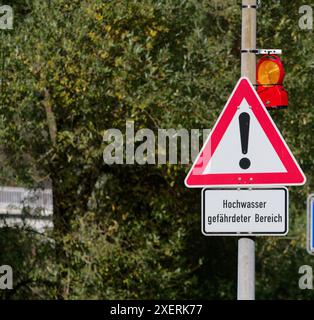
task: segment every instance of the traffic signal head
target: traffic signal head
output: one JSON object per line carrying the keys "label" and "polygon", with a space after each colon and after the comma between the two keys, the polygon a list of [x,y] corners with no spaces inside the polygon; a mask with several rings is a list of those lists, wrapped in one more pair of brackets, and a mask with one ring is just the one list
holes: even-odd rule
{"label": "traffic signal head", "polygon": [[287,108],[288,104],[288,95],[283,86],[283,81],[285,76],[285,72],[281,61],[278,56],[274,55],[264,55],[259,61],[257,67],[257,84],[258,86],[257,91],[261,99],[265,105],[267,109],[280,109]]}

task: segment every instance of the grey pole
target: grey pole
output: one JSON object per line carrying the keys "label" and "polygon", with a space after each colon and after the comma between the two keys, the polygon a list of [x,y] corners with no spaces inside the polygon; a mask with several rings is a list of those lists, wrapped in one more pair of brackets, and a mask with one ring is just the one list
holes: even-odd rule
{"label": "grey pole", "polygon": [[[241,75],[248,77],[254,85],[256,82],[256,54],[254,51],[256,48],[256,16],[257,0],[242,0],[242,43],[241,66]],[[245,237],[238,240],[238,285],[237,296],[238,300],[255,300],[255,242],[254,238]]]}

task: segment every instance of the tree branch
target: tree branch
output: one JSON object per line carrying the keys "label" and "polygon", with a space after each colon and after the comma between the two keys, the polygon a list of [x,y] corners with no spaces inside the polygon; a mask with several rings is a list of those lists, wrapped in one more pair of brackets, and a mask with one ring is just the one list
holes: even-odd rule
{"label": "tree branch", "polygon": [[47,88],[44,92],[44,97],[43,104],[45,108],[47,120],[48,127],[50,136],[53,146],[57,145],[56,144],[57,127],[56,123],[55,116],[52,110],[52,103],[50,94]]}

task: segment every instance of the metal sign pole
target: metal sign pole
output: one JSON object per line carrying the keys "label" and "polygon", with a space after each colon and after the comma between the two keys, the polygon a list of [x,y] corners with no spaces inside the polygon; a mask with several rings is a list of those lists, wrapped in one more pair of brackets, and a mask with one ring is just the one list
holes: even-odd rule
{"label": "metal sign pole", "polygon": [[[248,77],[254,85],[256,82],[256,18],[257,0],[242,0],[242,43],[241,66],[241,76]],[[238,285],[237,296],[238,300],[255,300],[255,242],[254,238],[240,238],[238,241]]]}

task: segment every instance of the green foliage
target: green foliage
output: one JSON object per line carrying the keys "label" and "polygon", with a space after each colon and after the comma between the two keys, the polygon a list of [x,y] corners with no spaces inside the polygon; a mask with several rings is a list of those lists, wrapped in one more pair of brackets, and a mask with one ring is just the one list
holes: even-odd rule
{"label": "green foliage", "polygon": [[[55,229],[48,240],[42,241],[27,231],[4,230],[0,234],[1,247],[14,242],[14,247],[1,253],[0,263],[9,263],[18,271],[15,277],[16,290],[3,298],[126,299],[134,298],[183,299],[234,299],[236,290],[236,239],[204,238],[200,233],[200,192],[185,189],[183,181],[189,166],[177,165],[151,166],[104,165],[102,158],[104,148],[103,133],[110,128],[120,128],[124,133],[126,120],[135,120],[136,129],[145,127],[155,131],[159,128],[211,128],[217,118],[240,74],[240,8],[234,1],[184,0],[119,0],[111,1],[89,0],[51,0],[34,0],[27,3],[27,11],[18,6],[15,29],[1,36],[6,59],[0,114],[0,135],[5,158],[2,181],[36,187],[49,180],[53,185]],[[298,1],[283,6],[271,1],[264,1],[259,16],[260,47],[278,47],[283,49],[290,103],[288,111],[272,114],[288,143],[308,176],[309,182],[306,187],[291,189],[291,233],[287,239],[257,239],[257,298],[313,298],[313,293],[300,291],[297,284],[299,265],[312,263],[305,250],[305,199],[313,184],[313,115],[311,108],[313,85],[313,45],[308,33],[298,28]]]}

